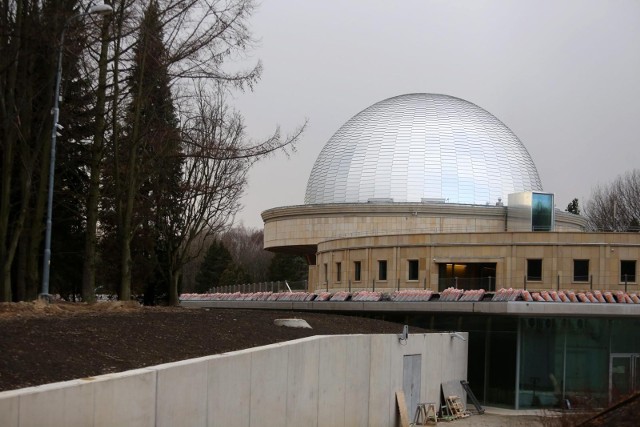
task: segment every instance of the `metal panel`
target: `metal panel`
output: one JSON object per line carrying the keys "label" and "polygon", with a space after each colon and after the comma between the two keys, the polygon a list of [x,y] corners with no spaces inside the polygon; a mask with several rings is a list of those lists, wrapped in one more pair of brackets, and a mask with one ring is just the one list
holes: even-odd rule
{"label": "metal panel", "polygon": [[410,418],[412,419],[417,407],[420,402],[421,374],[421,354],[415,355],[405,355],[403,361],[403,390],[405,394],[405,398]]}
{"label": "metal panel", "polygon": [[358,202],[364,203],[373,198],[391,199],[395,202],[419,202],[423,199],[444,199],[450,203],[479,204],[495,204],[500,197],[506,205],[509,193],[528,191],[541,191],[542,187],[536,168],[527,150],[510,129],[490,113],[470,102],[446,95],[426,94],[409,94],[387,99],[367,108],[346,122],[325,145],[313,167],[306,190],[305,203],[312,204]]}

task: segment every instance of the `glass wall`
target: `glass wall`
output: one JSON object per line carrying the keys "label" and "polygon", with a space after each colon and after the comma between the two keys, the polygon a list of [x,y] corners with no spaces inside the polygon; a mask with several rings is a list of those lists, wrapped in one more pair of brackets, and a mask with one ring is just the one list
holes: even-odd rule
{"label": "glass wall", "polygon": [[533,193],[532,198],[532,231],[553,231],[554,209],[554,198],[553,194],[543,193]]}
{"label": "glass wall", "polygon": [[[622,357],[629,357],[640,352],[640,321],[632,319],[580,318],[522,318],[520,322],[521,339],[520,348],[519,408],[562,407],[606,407],[610,400],[616,401],[616,390],[610,390],[610,381],[615,378],[615,373],[611,369],[611,360],[621,363]],[[629,371],[625,371],[625,377],[633,374]]]}

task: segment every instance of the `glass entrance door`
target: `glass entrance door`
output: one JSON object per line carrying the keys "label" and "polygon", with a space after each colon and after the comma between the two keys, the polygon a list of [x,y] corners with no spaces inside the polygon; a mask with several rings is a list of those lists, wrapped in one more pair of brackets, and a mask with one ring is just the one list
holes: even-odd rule
{"label": "glass entrance door", "polygon": [[610,359],[609,398],[610,404],[619,400],[635,392],[640,391],[640,354],[634,353],[611,353]]}

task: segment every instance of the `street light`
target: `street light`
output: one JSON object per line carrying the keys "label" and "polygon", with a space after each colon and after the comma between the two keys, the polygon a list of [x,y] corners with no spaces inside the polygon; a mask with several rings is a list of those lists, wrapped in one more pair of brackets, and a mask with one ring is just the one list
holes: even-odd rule
{"label": "street light", "polygon": [[52,110],[53,118],[51,141],[50,162],[46,225],[45,244],[43,264],[43,273],[40,299],[49,299],[49,284],[50,270],[51,248],[52,214],[52,209],[56,145],[57,130],[63,127],[58,123],[59,115],[59,108],[60,86],[62,71],[62,61],[64,40],[66,31],[70,23],[76,19],[89,15],[107,15],[113,13],[113,8],[106,4],[102,3],[91,6],[83,12],[77,14],[67,19],[63,27],[58,47],[58,59],[55,84],[54,97],[54,105]]}

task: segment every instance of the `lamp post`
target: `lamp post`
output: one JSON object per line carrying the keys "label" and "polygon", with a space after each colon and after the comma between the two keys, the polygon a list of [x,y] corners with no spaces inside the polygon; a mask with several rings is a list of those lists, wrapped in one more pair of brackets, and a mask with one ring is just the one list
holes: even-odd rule
{"label": "lamp post", "polygon": [[51,137],[51,145],[49,175],[48,192],[45,243],[43,262],[43,269],[42,284],[40,298],[48,300],[49,296],[50,262],[51,256],[52,207],[53,197],[54,179],[57,131],[61,127],[58,122],[59,116],[59,107],[60,87],[62,71],[62,61],[64,40],[66,31],[69,25],[73,20],[81,18],[88,15],[107,15],[113,13],[113,8],[105,4],[98,4],[90,7],[86,10],[67,19],[63,27],[58,46],[58,58],[55,82],[54,99],[54,103],[52,111],[53,117],[53,121]]}

